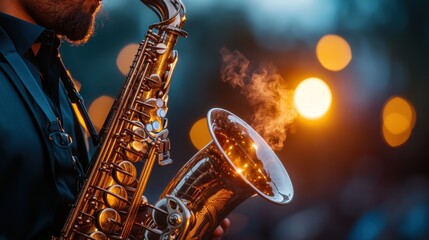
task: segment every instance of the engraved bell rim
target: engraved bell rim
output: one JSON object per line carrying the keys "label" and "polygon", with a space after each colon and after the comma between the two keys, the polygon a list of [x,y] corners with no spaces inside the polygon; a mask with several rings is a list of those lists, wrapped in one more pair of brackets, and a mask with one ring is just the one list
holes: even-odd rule
{"label": "engraved bell rim", "polygon": [[[271,202],[280,205],[288,204],[293,198],[294,192],[292,183],[288,173],[281,161],[264,139],[249,125],[243,120],[234,114],[222,108],[211,108],[207,114],[207,121],[210,133],[214,143],[230,165],[245,183],[251,187],[258,195]],[[263,168],[258,172],[262,177],[266,177],[266,183],[270,189],[265,191],[256,185],[252,180],[253,174],[246,175],[234,162],[230,157],[231,153],[222,146],[221,140],[215,131],[223,130],[231,132],[231,130],[233,124],[237,135],[242,139],[244,145],[244,140],[249,141],[254,145],[254,152],[253,157],[246,153],[245,154],[248,159],[255,160],[258,164],[262,164]],[[241,145],[239,149],[244,150]]]}

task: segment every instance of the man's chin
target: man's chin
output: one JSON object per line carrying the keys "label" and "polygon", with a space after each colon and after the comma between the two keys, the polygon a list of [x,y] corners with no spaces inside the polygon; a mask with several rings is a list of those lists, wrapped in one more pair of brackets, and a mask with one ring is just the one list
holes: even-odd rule
{"label": "man's chin", "polygon": [[74,45],[81,45],[86,43],[94,33],[95,25],[96,14],[100,8],[97,8],[96,13],[90,15],[88,14],[83,14],[79,16],[77,13],[74,17],[69,20],[67,25],[63,26],[63,34],[59,34],[65,36],[66,40],[70,43]]}
{"label": "man's chin", "polygon": [[72,44],[73,45],[82,45],[86,43],[90,39],[94,32],[94,22],[93,22],[87,26],[86,27],[82,26],[78,29],[70,29],[63,34],[60,33],[61,36],[66,39],[66,41]]}
{"label": "man's chin", "polygon": [[63,36],[66,40],[68,42],[73,45],[80,46],[78,45],[83,45],[88,42],[92,35],[92,33],[89,33],[83,37],[73,37]]}

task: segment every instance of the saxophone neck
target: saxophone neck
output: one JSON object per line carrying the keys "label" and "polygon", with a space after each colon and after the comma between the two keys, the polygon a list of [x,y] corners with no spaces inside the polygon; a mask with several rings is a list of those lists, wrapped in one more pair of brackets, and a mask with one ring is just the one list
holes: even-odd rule
{"label": "saxophone neck", "polygon": [[142,4],[143,3],[157,15],[163,26],[168,25],[174,28],[182,29],[183,26],[186,20],[186,11],[185,7],[181,1],[182,0],[141,0]]}

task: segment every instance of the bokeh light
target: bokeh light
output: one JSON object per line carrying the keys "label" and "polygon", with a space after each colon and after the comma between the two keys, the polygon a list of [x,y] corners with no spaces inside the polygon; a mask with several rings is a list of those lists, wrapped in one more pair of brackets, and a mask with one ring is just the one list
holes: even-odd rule
{"label": "bokeh light", "polygon": [[334,71],[339,71],[343,69],[348,65],[352,58],[352,54],[351,49],[347,41],[343,38],[337,35],[329,34],[322,37],[318,42],[316,48],[316,55],[318,59],[322,66],[329,70]]}
{"label": "bokeh light", "polygon": [[91,119],[95,128],[96,128],[98,132],[102,127],[107,116],[114,101],[114,98],[113,98],[109,96],[100,96],[100,97],[93,101],[90,105],[88,112]]}
{"label": "bokeh light", "polygon": [[309,78],[304,80],[299,84],[295,90],[294,97],[294,104],[299,114],[305,118],[310,119],[316,119],[322,117],[328,110],[331,104],[332,99],[332,95],[329,86],[322,80],[318,78]]}
{"label": "bokeh light", "polygon": [[194,123],[190,131],[190,138],[193,145],[199,150],[209,143],[212,139],[208,129],[207,118],[203,118]]}
{"label": "bokeh light", "polygon": [[137,52],[139,45],[140,44],[131,43],[133,44],[129,44],[122,48],[118,55],[116,60],[116,64],[118,68],[123,75],[126,75],[128,72]]}
{"label": "bokeh light", "polygon": [[410,136],[416,120],[416,116],[414,108],[408,101],[400,97],[396,96],[387,100],[384,106],[382,114],[382,121],[383,125],[382,130],[383,136],[387,144],[392,147],[396,147],[402,145],[408,140]]}

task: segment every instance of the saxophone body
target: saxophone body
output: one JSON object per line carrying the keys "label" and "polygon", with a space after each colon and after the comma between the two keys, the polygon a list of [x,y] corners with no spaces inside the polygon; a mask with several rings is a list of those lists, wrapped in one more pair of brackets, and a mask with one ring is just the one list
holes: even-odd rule
{"label": "saxophone body", "polygon": [[[141,0],[144,4],[157,14],[161,21],[150,26],[145,37],[141,42],[129,72],[100,133],[101,139],[99,146],[91,161],[84,184],[72,208],[61,234],[60,239],[134,239],[133,233],[144,227],[140,219],[145,218],[149,205],[143,194],[153,166],[157,161],[161,166],[172,162],[169,155],[170,143],[168,138],[167,103],[171,77],[178,58],[177,52],[174,48],[178,37],[187,35],[182,29],[186,16],[186,11],[180,0]],[[175,228],[165,234],[175,237],[182,230]]]}
{"label": "saxophone body", "polygon": [[228,111],[218,108],[210,110],[207,117],[209,129],[213,140],[189,160],[167,186],[157,202],[151,205],[144,195],[146,186],[154,164],[165,165],[170,164],[170,142],[168,138],[167,104],[171,77],[178,58],[177,52],[174,47],[179,36],[187,36],[182,29],[187,16],[184,6],[180,0],[140,0],[156,13],[161,21],[150,26],[144,40],[141,43],[129,72],[100,133],[101,138],[99,146],[91,161],[85,180],[58,239],[89,239],[96,240],[119,239],[177,240],[188,239],[208,239],[219,224],[232,210],[249,197],[258,195],[273,203],[281,205],[289,203],[293,196],[293,188],[288,174],[277,156],[257,132],[238,117]]}

